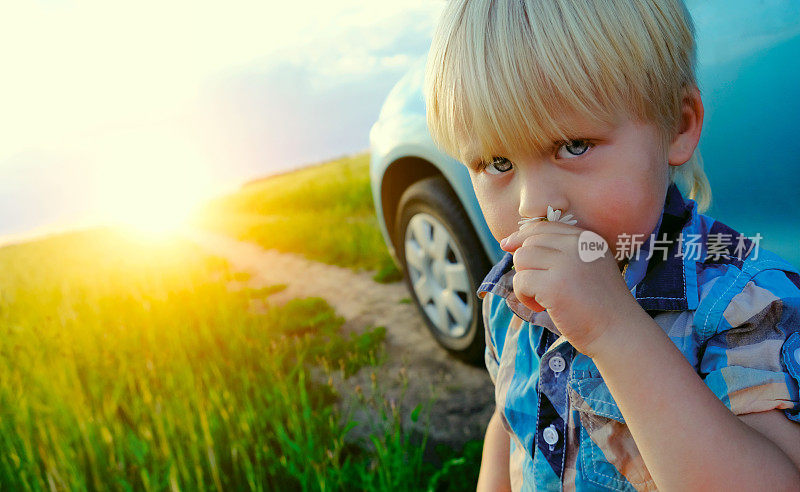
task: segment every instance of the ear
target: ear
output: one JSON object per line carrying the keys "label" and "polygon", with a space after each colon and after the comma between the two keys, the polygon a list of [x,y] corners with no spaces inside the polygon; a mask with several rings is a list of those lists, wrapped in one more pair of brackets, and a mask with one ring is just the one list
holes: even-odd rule
{"label": "ear", "polygon": [[680,166],[690,159],[699,142],[703,122],[704,110],[699,89],[695,86],[685,88],[682,101],[678,132],[673,137],[668,150],[668,161],[671,166]]}

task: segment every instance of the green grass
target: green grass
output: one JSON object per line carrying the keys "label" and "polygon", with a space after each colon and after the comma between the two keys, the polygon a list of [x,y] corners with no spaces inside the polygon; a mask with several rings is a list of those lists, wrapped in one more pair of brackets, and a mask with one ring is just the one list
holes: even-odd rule
{"label": "green grass", "polygon": [[478,470],[464,465],[464,457],[444,449],[438,454],[447,466],[440,468],[424,461],[425,438],[403,429],[402,415],[420,416],[420,411],[378,398],[370,407],[387,424],[364,443],[347,438],[357,423],[341,412],[333,382],[381,361],[384,328],[372,328],[359,335],[344,336],[339,332],[343,320],[320,298],[296,299],[280,307],[270,305],[269,296],[285,287],[247,288],[247,276],[232,272],[224,261],[204,254],[186,242],[148,243],[109,229],[71,234],[0,249],[0,425],[0,490],[426,490],[458,490],[462,481]]}
{"label": "green grass", "polygon": [[381,236],[371,196],[368,154],[359,154],[250,183],[235,193],[212,201],[198,217],[196,222],[203,227],[241,239],[255,242],[267,248],[300,253],[313,260],[358,269],[376,270],[375,281],[390,282],[401,279],[401,275],[389,254]]}

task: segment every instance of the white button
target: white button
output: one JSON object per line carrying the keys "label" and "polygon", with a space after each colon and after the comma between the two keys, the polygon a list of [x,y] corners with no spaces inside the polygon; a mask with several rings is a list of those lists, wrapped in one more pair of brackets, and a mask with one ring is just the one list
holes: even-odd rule
{"label": "white button", "polygon": [[564,358],[559,355],[556,355],[549,359],[549,365],[550,369],[556,373],[559,373],[565,369],[566,364]]}
{"label": "white button", "polygon": [[544,430],[543,435],[544,439],[547,444],[553,446],[558,440],[558,432],[552,424]]}
{"label": "white button", "polygon": [[797,362],[800,363],[800,348],[797,348],[794,353],[794,357]]}

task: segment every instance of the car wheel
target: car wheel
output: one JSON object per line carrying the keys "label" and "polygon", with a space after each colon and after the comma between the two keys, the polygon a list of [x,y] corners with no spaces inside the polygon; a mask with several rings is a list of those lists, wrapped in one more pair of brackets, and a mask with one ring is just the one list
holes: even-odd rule
{"label": "car wheel", "polygon": [[395,235],[398,245],[398,257],[402,261],[405,281],[428,328],[440,345],[462,360],[475,364],[483,362],[484,344],[484,330],[481,312],[481,300],[474,294],[491,267],[467,216],[458,199],[443,177],[437,176],[418,181],[405,191],[399,203]]}

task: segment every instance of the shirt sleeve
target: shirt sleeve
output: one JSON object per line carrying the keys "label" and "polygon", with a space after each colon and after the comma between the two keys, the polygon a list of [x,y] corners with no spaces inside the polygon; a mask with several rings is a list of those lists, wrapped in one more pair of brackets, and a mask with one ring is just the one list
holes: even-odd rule
{"label": "shirt sleeve", "polygon": [[492,306],[495,296],[494,294],[488,293],[483,297],[482,306],[482,316],[485,333],[485,343],[486,345],[484,357],[486,366],[492,382],[496,384],[496,379],[499,366],[499,358],[497,349],[493,340],[491,325],[491,314]]}
{"label": "shirt sleeve", "polygon": [[800,403],[798,395],[800,380],[800,280],[796,273],[773,269],[760,272],[750,279],[725,308],[716,331],[701,348],[699,373],[709,387],[735,415],[781,409],[789,419],[800,422]]}

